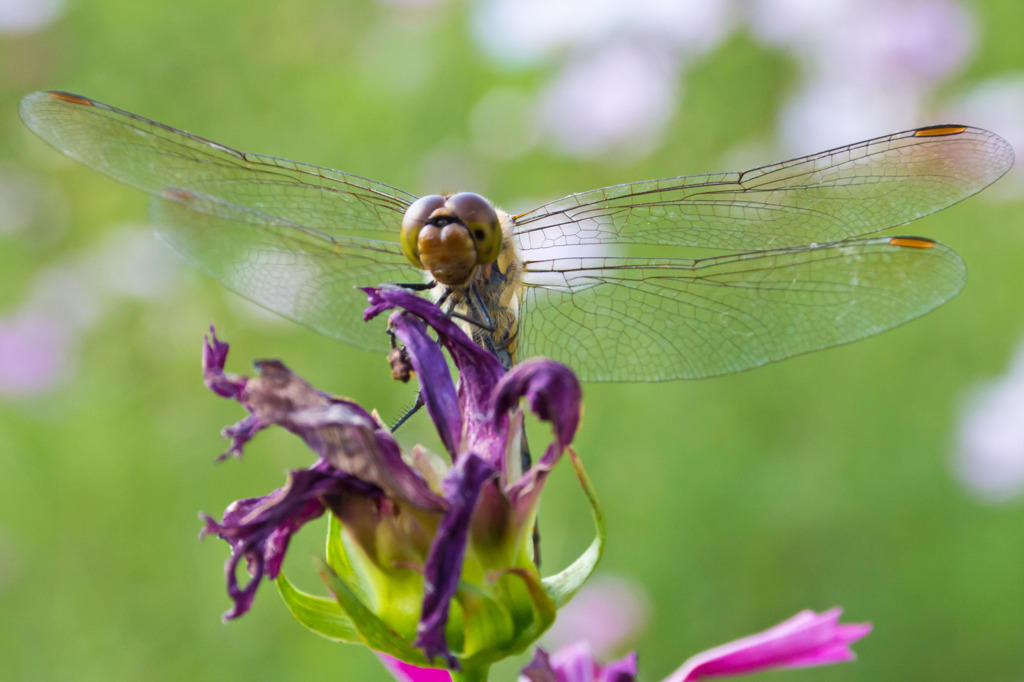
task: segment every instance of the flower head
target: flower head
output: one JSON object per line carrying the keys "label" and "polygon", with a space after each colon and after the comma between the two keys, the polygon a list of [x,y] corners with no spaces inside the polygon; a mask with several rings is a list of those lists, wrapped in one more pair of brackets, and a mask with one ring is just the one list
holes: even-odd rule
{"label": "flower head", "polygon": [[[291,472],[284,486],[266,496],[237,501],[228,507],[221,522],[205,515],[203,533],[217,534],[231,545],[232,553],[226,568],[229,594],[235,605],[225,616],[232,619],[248,611],[262,577],[276,579],[287,604],[300,621],[320,633],[338,640],[360,642],[407,663],[430,666],[438,657],[450,668],[485,669],[491,662],[525,649],[552,623],[556,608],[566,602],[591,572],[604,545],[599,510],[594,506],[600,534],[586,554],[561,574],[542,580],[532,560],[531,533],[541,490],[549,473],[569,447],[579,422],[581,390],[575,376],[563,365],[544,359],[531,360],[506,373],[495,357],[474,344],[437,306],[398,288],[365,289],[370,301],[367,319],[394,308],[388,328],[403,347],[421,385],[420,396],[448,454],[447,462],[418,445],[405,457],[391,433],[373,416],[354,402],[322,393],[278,361],[259,361],[255,378],[224,373],[228,346],[211,333],[203,352],[204,381],[215,394],[240,402],[251,414],[223,432],[232,442],[226,455],[241,456],[244,447],[260,430],[276,424],[299,436],[317,456],[313,466]],[[324,599],[299,592],[282,576],[281,566],[291,535],[327,510],[332,516],[326,561],[319,570],[335,599]],[[528,472],[519,472],[518,457],[522,418],[518,405],[521,399],[554,430],[552,441]],[[243,557],[251,579],[240,587],[235,572]],[[453,381],[442,348],[447,350],[460,374],[457,387]],[[592,504],[597,505],[576,457],[572,458]]]}

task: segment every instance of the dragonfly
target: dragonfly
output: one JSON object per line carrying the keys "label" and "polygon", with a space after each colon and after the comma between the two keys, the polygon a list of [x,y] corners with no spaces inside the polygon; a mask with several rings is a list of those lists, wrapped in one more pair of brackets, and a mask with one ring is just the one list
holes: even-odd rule
{"label": "dragonfly", "polygon": [[653,381],[702,378],[732,373],[871,336],[923,315],[955,296],[965,283],[965,265],[952,249],[925,237],[878,234],[961,202],[1000,178],[1013,164],[1013,148],[998,135],[975,127],[951,124],[916,128],[753,169],[628,183],[576,193],[513,216],[474,192],[417,196],[380,182],[336,170],[237,150],[79,95],[50,90],[25,96],[20,115],[30,128],[58,151],[119,181],[152,194],[150,213],[157,235],[191,265],[259,305],[345,343],[370,350],[387,350],[387,337],[369,325],[354,323],[366,301],[356,287],[384,282],[420,284],[507,366],[529,356],[547,356],[568,364],[582,379],[600,381]]}

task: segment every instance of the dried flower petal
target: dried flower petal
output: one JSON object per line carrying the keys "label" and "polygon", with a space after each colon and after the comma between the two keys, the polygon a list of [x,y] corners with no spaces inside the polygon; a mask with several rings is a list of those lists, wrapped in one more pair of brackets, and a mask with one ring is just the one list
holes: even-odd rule
{"label": "dried flower petal", "polygon": [[422,649],[429,660],[444,655],[450,668],[457,669],[457,662],[448,650],[444,630],[448,618],[449,604],[458,587],[472,513],[483,485],[496,476],[498,472],[485,461],[471,454],[460,459],[443,481],[445,496],[451,507],[442,520],[427,558],[425,569],[425,593],[422,614],[414,644]]}

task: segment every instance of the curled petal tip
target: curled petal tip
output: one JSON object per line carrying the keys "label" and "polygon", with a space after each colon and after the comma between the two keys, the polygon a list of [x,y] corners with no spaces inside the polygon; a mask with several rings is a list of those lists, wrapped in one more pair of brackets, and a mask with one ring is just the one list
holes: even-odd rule
{"label": "curled petal tip", "polygon": [[525,397],[531,410],[541,418],[552,423],[560,447],[566,447],[572,440],[579,423],[582,398],[582,389],[574,373],[565,365],[546,358],[533,358],[514,367],[501,381],[496,389],[492,407],[493,413],[502,413],[514,408],[519,399]]}
{"label": "curled petal tip", "polygon": [[202,354],[202,367],[204,383],[210,390],[222,397],[233,399],[239,397],[246,383],[244,378],[228,376],[224,371],[229,344],[218,339],[212,324],[209,335],[204,337],[204,342]]}

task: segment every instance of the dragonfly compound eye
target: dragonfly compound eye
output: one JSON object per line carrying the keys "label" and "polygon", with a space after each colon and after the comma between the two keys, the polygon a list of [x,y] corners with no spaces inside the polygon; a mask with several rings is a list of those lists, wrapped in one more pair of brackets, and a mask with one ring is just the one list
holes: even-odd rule
{"label": "dragonfly compound eye", "polygon": [[419,268],[424,269],[425,267],[420,259],[418,243],[420,232],[435,211],[444,206],[445,198],[439,195],[428,195],[419,198],[408,207],[403,217],[400,242],[402,250],[410,262]]}
{"label": "dragonfly compound eye", "polygon": [[409,206],[403,218],[401,240],[402,251],[413,264],[429,272],[437,282],[448,285],[463,285],[469,280],[477,266],[495,262],[502,248],[502,234],[496,211],[488,200],[477,194],[465,192],[448,196],[432,195],[422,197]]}
{"label": "dragonfly compound eye", "polygon": [[449,197],[444,205],[451,210],[458,221],[465,225],[476,246],[478,265],[484,265],[495,261],[502,250],[502,232],[496,211],[490,201],[478,194],[470,192],[460,192]]}

